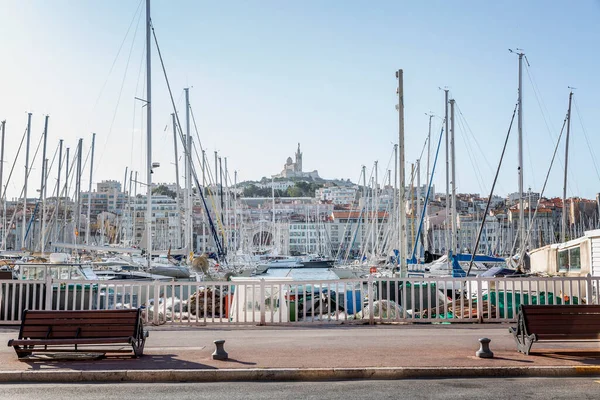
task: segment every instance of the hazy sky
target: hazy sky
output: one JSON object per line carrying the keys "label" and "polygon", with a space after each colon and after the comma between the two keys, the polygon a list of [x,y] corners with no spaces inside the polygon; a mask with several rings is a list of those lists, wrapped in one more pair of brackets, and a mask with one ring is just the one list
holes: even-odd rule
{"label": "hazy sky", "polygon": [[[443,116],[443,87],[447,86],[458,105],[456,131],[457,191],[488,194],[517,96],[517,56],[508,52],[508,48],[524,48],[531,67],[524,69],[524,186],[540,191],[566,111],[570,86],[576,87],[572,121],[569,194],[592,197],[599,191],[600,137],[595,119],[599,112],[599,1],[323,1],[231,1],[223,2],[154,0],[151,14],[183,124],[183,87],[190,86],[191,102],[202,144],[213,160],[215,150],[228,159],[230,174],[239,170],[239,181],[277,174],[301,142],[305,170],[318,169],[322,177],[358,179],[362,164],[370,171],[376,159],[384,176],[398,137],[395,69],[404,69],[407,168],[418,158],[426,138],[429,111]],[[50,114],[48,156],[51,160],[61,137],[73,153],[79,137],[83,138],[85,159],[91,142],[91,132],[98,133],[93,183],[106,179],[123,180],[126,166],[142,172],[138,179],[145,181],[145,111],[135,97],[144,97],[144,5],[138,0],[0,0],[0,119],[6,119],[5,183],[26,125],[27,111],[32,111],[32,157],[42,132],[44,115]],[[153,54],[153,159],[161,163],[153,181],[175,181],[170,101],[155,48]],[[496,191],[500,195],[517,191],[517,133],[515,124]],[[548,185],[547,195],[561,196],[564,155],[564,141]],[[9,198],[19,195],[24,179],[24,153],[20,155],[8,188]],[[31,174],[30,197],[40,183],[41,149]],[[443,152],[434,181],[439,192],[444,188]],[[441,119],[435,119],[433,145],[437,144]],[[87,189],[89,171],[84,171],[82,186]],[[55,184],[55,161],[50,188]]]}

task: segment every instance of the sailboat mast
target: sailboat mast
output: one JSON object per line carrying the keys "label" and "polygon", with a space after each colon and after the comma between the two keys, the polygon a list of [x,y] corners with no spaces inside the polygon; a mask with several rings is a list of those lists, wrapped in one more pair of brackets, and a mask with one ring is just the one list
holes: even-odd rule
{"label": "sailboat mast", "polygon": [[404,120],[403,85],[403,70],[401,69],[397,71],[396,76],[398,80],[398,94],[399,134],[399,147],[400,153],[399,157],[400,179],[399,184],[400,188],[399,199],[399,215],[400,219],[399,234],[399,244],[400,266],[401,277],[406,277],[408,272],[406,259],[407,253],[406,221],[405,192],[405,154],[404,131]]}
{"label": "sailboat mast", "polygon": [[63,156],[62,158],[63,150],[63,139],[60,139],[59,142],[58,169],[56,190],[55,209],[56,218],[54,222],[54,233],[52,241],[57,243],[59,234],[59,226],[58,222],[60,218],[59,213],[61,201],[61,177],[63,162]]}
{"label": "sailboat mast", "polygon": [[[96,133],[93,133],[92,139],[91,154],[90,171],[88,189],[87,215],[86,216],[86,231],[85,242],[88,246],[90,243],[90,230],[91,208],[92,185],[94,154],[95,141]],[[103,223],[104,226],[104,220]]]}
{"label": "sailboat mast", "polygon": [[[176,185],[176,205],[177,211],[178,221],[181,221],[181,217],[180,194],[179,167],[178,157],[177,134],[177,128],[176,117],[174,113],[171,114],[172,120],[173,133],[174,143],[174,152],[176,179],[175,181]],[[179,242],[181,239],[181,223],[179,229]],[[183,236],[187,239],[187,235]]]}
{"label": "sailboat mast", "polygon": [[49,116],[45,115],[45,120],[43,137],[42,164],[42,168],[40,190],[40,196],[42,200],[41,227],[41,243],[40,247],[42,254],[45,250],[45,238],[46,202],[46,180],[47,170],[46,172],[47,164],[46,158],[47,144],[47,136],[48,122]]}
{"label": "sailboat mast", "polygon": [[[392,215],[396,215],[398,209],[397,205],[398,187],[398,145],[394,143],[394,161],[395,165],[394,174],[394,179],[393,210]],[[397,232],[397,219],[392,217],[392,232]]]}
{"label": "sailboat mast", "polygon": [[[415,226],[417,226],[417,230],[420,222],[417,218],[421,218],[421,195],[420,172],[420,164],[421,160],[419,158],[416,162],[416,188],[417,186],[416,195],[416,213],[414,218],[415,222]],[[417,263],[419,263],[421,251],[420,245],[424,244],[422,243],[422,238],[423,233],[422,230],[419,234],[419,237],[416,237],[415,240],[417,243]]]}
{"label": "sailboat mast", "polygon": [[25,174],[25,178],[23,192],[23,204],[22,227],[22,234],[21,247],[25,249],[26,225],[27,201],[27,186],[28,180],[29,158],[30,143],[31,125],[31,119],[32,113],[28,113],[26,148]]}
{"label": "sailboat mast", "polygon": [[78,241],[80,231],[81,203],[81,183],[82,163],[83,139],[80,138],[78,144],[77,153],[76,172],[76,187],[75,196],[76,200],[75,213],[75,244],[78,244],[79,240]]}
{"label": "sailboat mast", "polygon": [[449,100],[451,117],[451,136],[450,140],[451,150],[451,158],[452,162],[451,169],[452,170],[451,177],[451,188],[452,192],[451,197],[451,212],[450,214],[452,219],[451,224],[452,231],[451,234],[451,248],[453,253],[456,253],[457,241],[457,219],[456,196],[456,177],[455,140],[455,99]]}
{"label": "sailboat mast", "polygon": [[192,221],[192,210],[193,206],[192,189],[193,186],[192,181],[192,141],[190,123],[189,88],[184,88],[186,105],[186,145],[185,170],[186,190],[185,192],[186,196],[184,204],[185,204],[185,247],[188,252],[193,252],[193,246],[192,242],[193,238]]}
{"label": "sailboat mast", "polygon": [[[444,232],[446,252],[448,252],[451,247],[449,244],[450,242],[448,233],[449,229],[450,205],[450,188],[449,184],[450,180],[450,163],[449,140],[449,134],[450,136],[449,127],[448,102],[449,89],[444,89],[445,95],[445,134],[446,166],[446,205],[445,228],[445,232]],[[448,257],[448,266],[450,262]]]}
{"label": "sailboat mast", "polygon": [[[0,200],[2,207],[2,224],[3,228],[2,237],[6,237],[6,225],[5,221],[6,217],[6,208],[5,210],[6,203],[3,196],[6,194],[2,191],[3,179],[3,169],[4,159],[5,137],[5,130],[6,120],[2,120],[1,137],[0,160]],[[4,247],[6,246],[6,241],[3,239]]]}
{"label": "sailboat mast", "polygon": [[147,246],[147,263],[148,269],[151,265],[152,243],[152,170],[152,130],[151,107],[152,103],[151,94],[151,33],[150,0],[146,0],[146,88],[147,96],[146,100],[147,122],[147,200],[145,217]]}
{"label": "sailboat mast", "polygon": [[70,149],[68,146],[66,149],[65,179],[65,187],[64,191],[65,195],[64,210],[63,238],[63,242],[67,244],[67,232],[68,210],[68,198],[69,194],[68,187],[69,171],[70,153]]}
{"label": "sailboat mast", "polygon": [[[523,196],[523,135],[522,131],[523,103],[522,76],[522,67],[524,52],[518,52],[519,60],[519,73],[518,82],[519,86],[518,91],[518,138],[519,144],[518,155],[519,161],[518,173],[519,195],[519,233],[521,254],[523,254],[525,247],[525,228],[524,219]],[[518,261],[522,264],[522,259]]]}
{"label": "sailboat mast", "polygon": [[571,113],[571,108],[573,92],[570,90],[569,99],[569,103],[567,117],[566,144],[565,142],[565,168],[564,172],[563,195],[562,225],[561,234],[561,242],[565,242],[566,238],[567,212],[567,206],[566,202],[567,198],[567,178],[568,166],[569,144]]}

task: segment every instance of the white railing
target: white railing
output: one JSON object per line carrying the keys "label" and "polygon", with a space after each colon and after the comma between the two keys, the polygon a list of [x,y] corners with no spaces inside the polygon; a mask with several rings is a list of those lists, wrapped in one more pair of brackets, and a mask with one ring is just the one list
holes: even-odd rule
{"label": "white railing", "polygon": [[508,322],[516,320],[519,304],[599,304],[598,293],[600,277],[542,278],[533,277],[503,278],[459,278],[439,277],[379,278],[315,281],[268,280],[262,279],[228,282],[173,282],[98,281],[53,279],[48,276],[48,280],[0,280],[0,324],[19,324],[23,309],[70,310],[86,310],[142,307],[146,323],[158,325],[163,324],[302,324],[424,322]]}

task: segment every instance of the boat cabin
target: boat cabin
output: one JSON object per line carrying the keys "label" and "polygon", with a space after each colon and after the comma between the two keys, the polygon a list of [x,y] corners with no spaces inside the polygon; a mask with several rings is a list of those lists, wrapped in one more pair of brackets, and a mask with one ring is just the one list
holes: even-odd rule
{"label": "boat cabin", "polygon": [[531,272],[544,273],[551,275],[576,276],[586,276],[590,274],[593,276],[600,276],[600,229],[585,232],[584,236],[562,243],[548,245],[540,248],[534,249],[529,253],[531,265]]}

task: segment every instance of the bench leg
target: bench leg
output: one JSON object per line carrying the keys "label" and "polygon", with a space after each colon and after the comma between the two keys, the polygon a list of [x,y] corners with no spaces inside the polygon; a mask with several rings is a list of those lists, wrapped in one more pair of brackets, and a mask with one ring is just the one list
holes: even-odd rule
{"label": "bench leg", "polygon": [[533,344],[537,339],[535,334],[527,335],[523,332],[519,332],[519,330],[511,327],[509,330],[515,340],[517,346],[517,350],[525,355],[529,355],[531,348]]}
{"label": "bench leg", "polygon": [[143,335],[142,337],[131,342],[131,343],[135,357],[141,357],[143,354],[143,352],[147,335]]}
{"label": "bench leg", "polygon": [[[17,346],[13,346],[17,355],[18,359],[22,359],[27,357],[31,355],[33,353],[30,351],[24,351],[26,347]],[[32,346],[26,346],[32,348],[34,347]]]}

